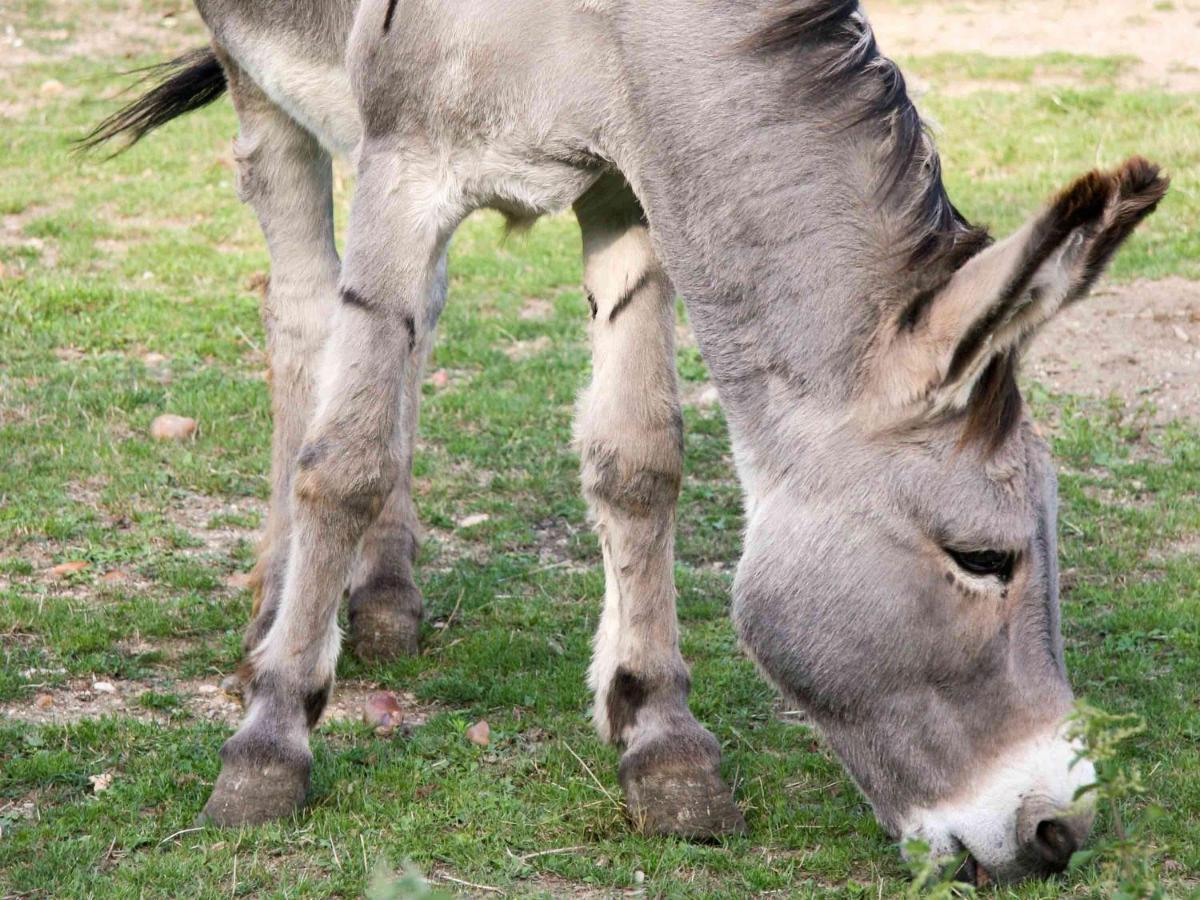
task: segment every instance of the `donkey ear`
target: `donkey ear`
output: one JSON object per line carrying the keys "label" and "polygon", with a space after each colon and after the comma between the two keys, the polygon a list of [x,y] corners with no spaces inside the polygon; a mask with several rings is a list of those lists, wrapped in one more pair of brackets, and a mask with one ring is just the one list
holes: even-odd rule
{"label": "donkey ear", "polygon": [[977,379],[993,359],[1018,352],[1031,335],[1065,305],[1083,296],[1136,225],[1155,208],[1169,186],[1158,167],[1136,156],[1112,172],[1093,171],[1076,180],[1014,234],[968,260],[938,292],[910,308],[895,322],[882,365],[891,371],[889,393],[904,406],[922,397],[936,410],[965,406]]}

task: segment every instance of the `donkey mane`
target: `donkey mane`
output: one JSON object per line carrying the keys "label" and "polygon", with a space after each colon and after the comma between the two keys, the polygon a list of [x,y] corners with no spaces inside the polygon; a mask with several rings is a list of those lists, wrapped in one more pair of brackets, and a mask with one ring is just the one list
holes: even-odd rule
{"label": "donkey mane", "polygon": [[[926,126],[908,94],[903,74],[895,63],[882,54],[857,0],[785,0],[744,45],[748,51],[763,55],[788,55],[796,67],[794,83],[806,103],[829,114],[838,132],[872,127],[878,136],[879,174],[875,187],[876,199],[909,224],[908,236],[900,245],[902,273],[908,276],[913,290],[895,321],[901,329],[914,329],[940,289],[962,265],[993,242],[986,228],[970,224],[950,200],[942,180],[939,156]],[[1015,376],[1016,358],[1010,354],[989,363],[976,385],[969,400],[960,445],[978,442],[991,455],[1020,421],[1021,399]]]}
{"label": "donkey mane", "polygon": [[909,235],[899,248],[904,257],[902,268],[921,283],[904,318],[914,320],[945,281],[971,257],[992,243],[986,228],[972,226],[951,202],[942,182],[939,157],[925,125],[908,94],[904,77],[896,64],[882,54],[857,0],[788,0],[776,6],[766,23],[742,43],[745,50],[760,55],[788,55],[795,66],[795,88],[812,108],[828,112],[838,132],[865,127],[877,133],[880,169],[875,189],[877,200],[910,223]]}

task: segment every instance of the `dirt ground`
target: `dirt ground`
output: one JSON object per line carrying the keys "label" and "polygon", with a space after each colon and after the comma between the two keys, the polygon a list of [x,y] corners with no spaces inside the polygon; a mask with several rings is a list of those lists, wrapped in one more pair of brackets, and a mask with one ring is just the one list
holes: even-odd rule
{"label": "dirt ground", "polygon": [[1179,418],[1200,419],[1200,283],[1174,278],[1160,281],[1146,281],[1120,286],[1100,286],[1093,294],[1056,317],[1038,337],[1023,363],[1024,373],[1054,391],[1104,399],[1116,395],[1126,407],[1135,408],[1149,402],[1156,408],[1151,420],[1161,423]]}
{"label": "dirt ground", "polygon": [[1028,56],[1057,51],[1082,55],[1135,57],[1137,61],[1125,76],[1125,86],[1143,86],[1183,92],[1200,90],[1200,0],[1068,0],[1059,3],[1046,0],[969,0],[955,3],[915,2],[910,0],[863,0],[883,51],[893,55],[972,52],[998,56]]}

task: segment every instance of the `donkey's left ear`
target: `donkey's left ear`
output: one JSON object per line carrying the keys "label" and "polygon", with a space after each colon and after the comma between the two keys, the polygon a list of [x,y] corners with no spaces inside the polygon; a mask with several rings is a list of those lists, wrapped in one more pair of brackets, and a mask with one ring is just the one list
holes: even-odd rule
{"label": "donkey's left ear", "polygon": [[1157,166],[1135,156],[1112,172],[1089,172],[1061,192],[1048,207],[1011,236],[973,257],[934,296],[925,298],[888,325],[877,372],[883,379],[893,402],[905,406],[921,398],[933,410],[965,406],[976,381],[992,359],[1017,352],[1030,336],[1062,307],[1084,295],[1137,224],[1154,209],[1167,190],[1169,179],[1161,175]]}

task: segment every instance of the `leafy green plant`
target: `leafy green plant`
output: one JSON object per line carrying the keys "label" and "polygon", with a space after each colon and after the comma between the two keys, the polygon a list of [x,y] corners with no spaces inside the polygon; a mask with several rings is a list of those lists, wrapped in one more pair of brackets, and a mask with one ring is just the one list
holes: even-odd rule
{"label": "leafy green plant", "polygon": [[1096,781],[1081,788],[1076,795],[1077,800],[1089,794],[1094,796],[1098,810],[1107,810],[1113,835],[1098,842],[1094,847],[1076,852],[1071,859],[1071,868],[1075,869],[1090,863],[1098,866],[1106,889],[1106,895],[1119,900],[1154,900],[1167,896],[1159,880],[1152,847],[1143,838],[1144,827],[1161,812],[1154,806],[1145,808],[1141,822],[1126,822],[1122,809],[1135,803],[1147,793],[1140,771],[1135,765],[1125,765],[1119,758],[1119,745],[1145,731],[1145,722],[1140,716],[1111,714],[1081,701],[1070,719],[1069,736],[1081,745],[1075,764],[1085,758],[1091,760],[1096,770]]}

